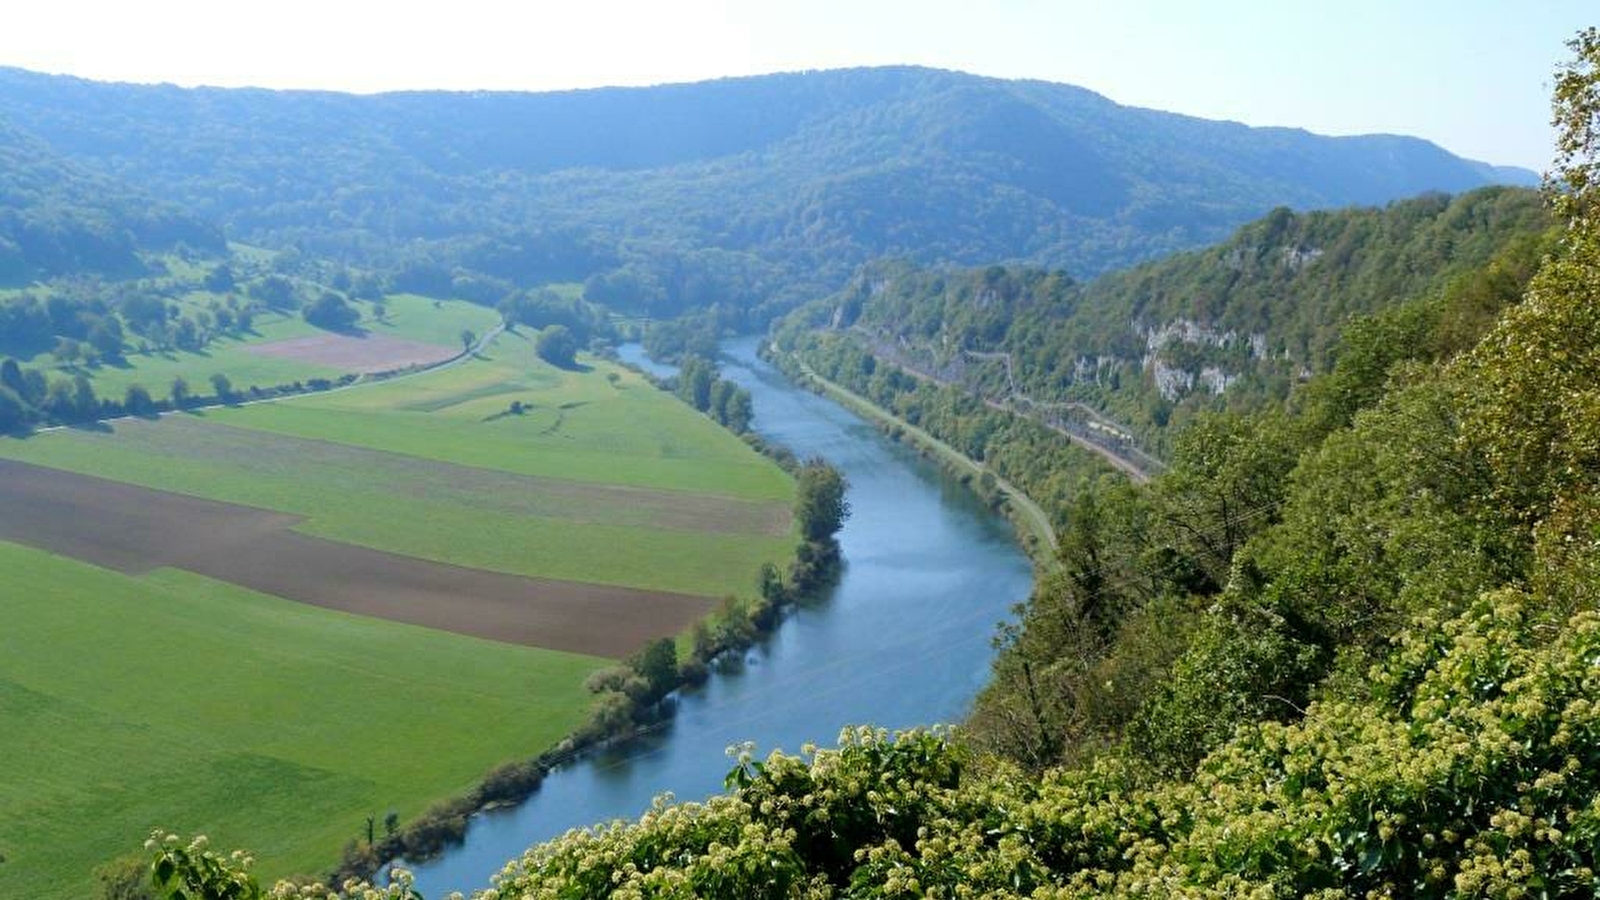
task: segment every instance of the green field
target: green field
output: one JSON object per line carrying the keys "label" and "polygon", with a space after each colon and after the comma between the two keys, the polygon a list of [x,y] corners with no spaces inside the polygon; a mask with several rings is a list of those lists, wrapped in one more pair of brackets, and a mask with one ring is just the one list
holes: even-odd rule
{"label": "green field", "polygon": [[[220,337],[198,352],[180,351],[129,354],[123,363],[101,365],[93,368],[60,366],[47,354],[32,359],[30,365],[49,367],[56,376],[88,375],[98,396],[119,400],[130,385],[142,384],[157,398],[166,397],[175,378],[184,377],[196,394],[211,394],[210,377],[218,372],[227,376],[237,391],[256,386],[264,388],[315,378],[336,378],[344,373],[341,369],[257,354],[247,348],[261,344],[324,333],[295,314],[268,312],[255,317],[252,334],[244,337]],[[409,339],[449,347],[459,347],[461,330],[468,329],[484,334],[498,322],[498,315],[492,310],[457,300],[438,301],[413,295],[394,295],[385,299],[386,312],[383,321],[372,319],[368,305],[356,305],[366,316],[360,326],[375,335]]]}
{"label": "green field", "polygon": [[[441,372],[282,403],[214,411],[215,421],[302,437],[324,439],[451,462],[526,474],[663,489],[707,492],[755,500],[785,500],[792,495],[789,478],[731,434],[699,415],[685,415],[683,404],[653,388],[635,373],[591,358],[592,372],[568,372],[551,367],[534,357],[527,334],[503,334],[478,361]],[[486,420],[505,411],[514,399],[531,408],[523,415]],[[618,377],[615,386],[605,377],[613,372]]]}
{"label": "green field", "polygon": [[[68,429],[0,443],[0,456],[207,498],[300,514],[304,533],[432,560],[509,573],[707,595],[748,594],[761,562],[786,560],[794,542],[786,527],[746,534],[686,515],[646,515],[652,507],[714,505],[714,517],[759,517],[774,507],[786,509],[793,489],[788,476],[727,432],[627,371],[596,360],[590,372],[562,372],[534,358],[525,335],[506,334],[489,347],[486,359],[408,378],[279,402],[112,424],[109,431]],[[434,472],[407,459],[568,481],[655,489],[634,499],[624,494],[609,503],[586,496],[580,504],[518,502],[526,487],[471,484],[460,472]],[[501,415],[515,398],[527,406],[523,416]],[[366,448],[380,453],[352,453],[342,448]]]}
{"label": "green field", "polygon": [[77,898],[88,895],[90,868],[109,856],[137,852],[143,836],[156,825],[209,834],[226,846],[249,845],[274,863],[267,876],[324,871],[369,814],[413,816],[434,800],[466,791],[499,762],[535,755],[581,723],[588,701],[581,682],[606,660],[484,641],[296,604],[169,569],[136,579],[0,541],[6,626],[0,634],[0,749],[6,772],[0,790],[0,897]]}
{"label": "green field", "polygon": [[[0,541],[0,602],[8,617],[0,638],[0,757],[8,766],[0,797],[0,897],[82,897],[93,865],[137,847],[154,825],[210,834],[222,844],[248,846],[280,866],[266,875],[325,870],[370,814],[411,816],[439,798],[462,793],[498,762],[535,755],[576,727],[591,701],[581,682],[607,660],[496,643],[298,604],[169,568],[134,577]],[[787,512],[794,491],[790,477],[705,417],[626,370],[586,357],[581,371],[562,371],[537,360],[526,335],[505,333],[479,357],[439,370],[293,399],[0,440],[0,455],[141,485],[300,514],[307,534],[475,568],[713,596],[751,593],[759,564],[789,559],[795,542]]]}

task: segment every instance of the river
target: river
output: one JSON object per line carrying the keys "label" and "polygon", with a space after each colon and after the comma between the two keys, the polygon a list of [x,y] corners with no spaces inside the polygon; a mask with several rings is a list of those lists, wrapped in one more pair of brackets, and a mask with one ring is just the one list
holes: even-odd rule
{"label": "river", "polygon": [[[988,676],[995,628],[1032,589],[1031,566],[1013,540],[1009,524],[932,465],[835,403],[798,388],[757,356],[755,337],[725,342],[721,373],[752,392],[755,431],[804,458],[821,454],[847,475],[852,515],[839,536],[846,565],[836,587],[792,612],[770,637],[715,674],[704,686],[681,693],[671,724],[646,738],[598,751],[549,775],[535,795],[518,807],[475,816],[463,845],[414,870],[419,890],[429,899],[489,886],[489,876],[530,846],[576,827],[640,815],[654,796],[668,791],[681,800],[701,799],[722,789],[728,746],[753,740],[761,756],[774,747],[795,753],[805,741],[829,746],[846,724],[871,724],[891,728],[959,721]],[[631,344],[621,349],[625,360],[661,372]]]}

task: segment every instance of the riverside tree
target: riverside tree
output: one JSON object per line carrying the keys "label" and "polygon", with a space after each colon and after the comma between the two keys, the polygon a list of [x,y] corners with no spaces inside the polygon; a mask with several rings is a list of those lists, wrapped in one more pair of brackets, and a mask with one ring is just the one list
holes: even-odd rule
{"label": "riverside tree", "polygon": [[802,465],[797,475],[796,517],[806,540],[815,543],[830,541],[850,515],[850,505],[846,496],[847,480],[838,470],[821,458],[812,458]]}

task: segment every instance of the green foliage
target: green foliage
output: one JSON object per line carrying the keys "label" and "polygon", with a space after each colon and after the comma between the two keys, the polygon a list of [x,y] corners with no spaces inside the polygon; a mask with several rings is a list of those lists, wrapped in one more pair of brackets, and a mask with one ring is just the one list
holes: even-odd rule
{"label": "green foliage", "polygon": [[[1160,771],[1183,772],[1245,722],[1296,717],[1330,675],[1348,678],[1409,614],[1522,578],[1529,550],[1482,502],[1493,481],[1474,443],[1496,431],[1463,426],[1473,395],[1435,368],[1478,343],[1502,312],[1516,306],[1554,241],[1529,192],[1489,190],[1455,199],[1432,197],[1387,208],[1300,216],[1282,211],[1244,229],[1226,245],[1079,286],[1058,275],[997,267],[967,272],[923,271],[893,264],[867,269],[845,293],[794,315],[778,333],[779,344],[834,380],[992,467],[1056,513],[1060,571],[1040,580],[1019,630],[1002,635],[1002,659],[972,718],[975,741],[1036,769],[1121,747]],[[1263,391],[1282,356],[1224,342],[1192,359],[1155,355],[1174,366],[1237,364],[1257,368],[1218,399],[1192,394],[1173,406],[1145,372],[1147,340],[1125,329],[1141,315],[1197,323],[1201,336],[1260,329],[1268,345],[1297,333],[1300,358],[1332,370],[1294,390],[1288,376]],[[1159,416],[1165,427],[1145,426],[1153,444],[1171,448],[1168,470],[1143,488],[1112,487],[1088,455],[1064,442],[1059,431],[1092,436],[1095,418],[1074,403]],[[1584,421],[1579,409],[1550,406],[1550,422]],[[1585,322],[1563,324],[1568,341],[1582,342]],[[1514,407],[1506,406],[1504,435],[1517,436]],[[1526,434],[1529,449],[1560,439]],[[1132,453],[1102,430],[1097,442]],[[1125,353],[1127,372],[1106,361]]]}
{"label": "green foliage", "polygon": [[797,331],[820,328],[841,333],[875,359],[1086,436],[1099,438],[1080,404],[1109,415],[1152,447],[1165,451],[1176,429],[1207,410],[1250,410],[1281,404],[1307,376],[1327,372],[1342,357],[1351,320],[1379,315],[1349,339],[1356,355],[1329,401],[1331,415],[1345,415],[1377,394],[1389,365],[1398,359],[1449,356],[1468,348],[1520,294],[1552,241],[1549,219],[1533,191],[1489,187],[1453,198],[1433,194],[1376,208],[1300,213],[1281,210],[1243,227],[1217,247],[1173,256],[1078,285],[1062,274],[1027,268],[921,269],[902,262],[875,263],[860,270],[842,292],[798,311],[781,335],[791,347],[804,343]]}
{"label": "green foliage", "polygon": [[537,355],[551,364],[561,368],[571,368],[576,365],[577,342],[572,333],[566,326],[557,324],[546,327],[540,333],[535,346]]}
{"label": "green foliage", "polygon": [[527,291],[516,291],[503,298],[496,306],[505,322],[511,326],[527,326],[540,329],[555,325],[565,327],[579,344],[586,343],[594,337],[610,333],[610,326],[603,310],[574,296],[565,296],[550,287]]}
{"label": "green foliage", "polygon": [[123,407],[130,415],[148,415],[156,411],[156,405],[147,388],[139,384],[132,384],[126,390],[123,401]]}
{"label": "green foliage", "polygon": [[[1089,452],[1063,439],[1060,433],[1040,423],[987,404],[958,387],[940,385],[928,379],[915,377],[897,366],[878,364],[877,358],[855,342],[840,335],[794,327],[797,320],[791,320],[780,333],[779,342],[785,353],[776,360],[798,377],[805,373],[786,359],[791,351],[821,376],[857,394],[901,420],[921,428],[965,456],[987,466],[1020,487],[1047,510],[1061,510],[1085,480],[1108,470],[1104,463]],[[998,494],[990,490],[985,499],[998,503]],[[985,486],[971,478],[971,486],[981,491]]]}
{"label": "green foliage", "polygon": [[146,268],[140,254],[182,249],[215,256],[226,251],[221,232],[214,224],[151,197],[121,181],[94,173],[94,166],[81,166],[16,126],[16,119],[6,115],[0,126],[0,200],[9,212],[0,223],[0,284],[23,284],[59,276],[94,273],[110,276],[140,275]]}
{"label": "green foliage", "polygon": [[[30,173],[58,147],[66,165],[104,172],[225,228],[234,239],[274,248],[303,247],[390,274],[391,288],[496,305],[516,286],[583,281],[590,300],[660,319],[721,304],[734,308],[741,328],[760,327],[775,312],[839,287],[859,263],[888,255],[969,265],[1018,258],[1087,275],[1222,238],[1228,230],[1282,203],[1304,208],[1382,202],[1430,188],[1460,191],[1516,175],[1457,158],[1424,141],[1390,136],[1330,138],[1125,108],[1080,88],[913,68],[880,68],[765,76],[684,86],[571,93],[463,96],[422,92],[378,99],[335,94],[192,91],[86,82],[12,70],[0,75],[0,117],[31,134],[0,172]],[[219,231],[155,203],[118,203],[110,223],[84,214],[59,242],[54,207],[104,209],[93,191],[69,205],[42,201],[37,226],[0,245],[0,271],[58,261],[19,241],[41,231],[45,248],[64,243],[84,257],[130,262],[125,233],[181,236],[190,246],[220,245]]]}
{"label": "green foliage", "polygon": [[150,866],[151,879],[163,900],[264,900],[267,894],[247,871],[254,859],[240,851],[235,851],[227,857],[208,849],[208,842],[204,836],[198,836],[184,846],[176,836],[157,830],[146,843],[146,848],[156,854]]}
{"label": "green foliage", "polygon": [[7,386],[0,386],[0,433],[9,433],[17,431],[27,423],[29,419],[27,407],[13,389]]}
{"label": "green foliage", "polygon": [[803,537],[808,541],[816,543],[831,541],[850,515],[850,505],[846,495],[848,485],[844,476],[835,468],[820,458],[813,458],[802,465],[796,474],[795,517]]}
{"label": "green foliage", "polygon": [[1554,123],[1557,128],[1555,171],[1557,177],[1551,187],[1557,213],[1578,227],[1592,229],[1600,202],[1600,107],[1600,29],[1588,26],[1567,43],[1574,57],[1557,70],[1553,92]]}
{"label": "green foliage", "polygon": [[[1579,61],[1558,72],[1557,121],[1564,161],[1553,183],[1563,232],[1528,281],[1530,242],[1488,240],[1463,269],[1436,253],[1429,269],[1404,273],[1408,303],[1380,310],[1351,331],[1348,353],[1286,402],[1181,418],[1168,470],[1141,486],[1092,477],[1073,492],[1057,569],[1042,579],[1019,624],[1003,630],[995,681],[973,713],[969,743],[934,733],[845,732],[836,750],[740,757],[723,794],[702,804],[658,804],[638,822],[571,832],[506,866],[492,896],[1009,897],[1591,897],[1600,889],[1600,354],[1600,222],[1592,216],[1600,39],[1589,29],[1572,45]],[[871,311],[846,300],[780,335],[827,369],[987,454],[1001,452],[1012,435],[987,430],[981,407],[885,363],[898,343],[863,350],[838,334],[807,334],[816,325],[844,328]],[[1016,325],[1001,308],[1032,295],[1068,296],[1067,285],[995,268],[954,278],[976,290],[972,328],[1003,337]],[[1254,226],[1267,246],[1297,225],[1284,211]]]}
{"label": "green foliage", "polygon": [[98,866],[94,872],[100,888],[95,900],[156,900],[149,862],[141,856],[126,856]]}
{"label": "green foliage", "polygon": [[304,307],[302,317],[308,322],[320,328],[335,331],[350,331],[361,318],[359,312],[346,301],[344,297],[331,292],[325,292],[316,300]]}
{"label": "green foliage", "polygon": [[716,366],[710,359],[691,355],[682,361],[676,380],[676,391],[679,397],[691,406],[702,412],[710,411],[713,386],[717,380]]}
{"label": "green foliage", "polygon": [[668,637],[652,642],[643,650],[629,661],[629,666],[644,680],[649,700],[659,699],[678,685],[678,667],[676,642]]}
{"label": "green foliage", "polygon": [[1590,612],[1557,622],[1539,615],[1537,598],[1504,592],[1486,595],[1459,616],[1415,622],[1372,677],[1388,704],[1318,703],[1296,724],[1265,723],[1244,728],[1201,763],[1194,778],[1148,783],[1115,760],[1032,779],[1004,767],[979,766],[940,734],[845,731],[837,749],[755,760],[746,749],[728,779],[729,793],[702,804],[657,805],[637,822],[577,831],[534,849],[499,873],[497,896],[909,897],[914,896],[1184,897],[1401,895],[1416,897],[1588,896],[1597,888],[1595,836],[1600,835],[1600,717],[1592,659],[1600,650],[1600,619]]}

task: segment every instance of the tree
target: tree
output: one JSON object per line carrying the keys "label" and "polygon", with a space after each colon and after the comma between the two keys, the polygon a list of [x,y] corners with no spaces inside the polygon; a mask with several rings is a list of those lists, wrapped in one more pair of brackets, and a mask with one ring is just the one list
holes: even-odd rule
{"label": "tree", "polygon": [[713,383],[709,400],[709,407],[708,412],[714,420],[726,426],[732,398],[738,388],[733,383],[718,378]]}
{"label": "tree", "polygon": [[75,418],[75,401],[72,382],[65,378],[57,378],[50,381],[43,407],[49,415],[59,421],[69,420]]}
{"label": "tree", "polygon": [[460,333],[459,338],[463,347],[463,352],[470,352],[477,340],[477,337],[471,329],[463,329]]}
{"label": "tree", "polygon": [[629,665],[648,685],[647,701],[652,702],[661,698],[676,685],[678,669],[676,643],[672,638],[662,638],[652,642],[629,661]]}
{"label": "tree", "polygon": [[797,475],[797,491],[795,516],[807,541],[822,543],[833,538],[850,514],[850,504],[846,498],[847,480],[838,470],[821,458],[813,458],[804,464]]}
{"label": "tree", "polygon": [[752,399],[748,391],[741,389],[736,389],[729,401],[723,424],[735,433],[742,434],[748,431],[753,416]]}
{"label": "tree", "polygon": [[87,333],[87,341],[103,358],[115,360],[121,357],[124,340],[124,334],[119,320],[109,315],[98,319]]}
{"label": "tree", "polygon": [[359,313],[340,296],[331,292],[325,292],[315,301],[306,307],[302,314],[306,321],[319,327],[335,331],[347,331],[353,328],[359,320]]}
{"label": "tree", "polygon": [[237,284],[231,268],[224,262],[213,269],[205,276],[204,285],[207,290],[216,293],[225,293],[233,290]]}
{"label": "tree", "polygon": [[26,422],[27,408],[17,394],[10,387],[0,386],[0,433],[5,433],[17,430]]}
{"label": "tree", "polygon": [[170,394],[173,407],[180,409],[188,405],[192,398],[190,388],[186,380],[181,376],[177,376],[171,384]]}
{"label": "tree", "polygon": [[147,415],[155,410],[155,405],[153,399],[148,390],[143,385],[133,384],[127,388],[124,397],[124,407],[127,413],[134,415]]}
{"label": "tree", "polygon": [[1553,94],[1553,123],[1557,130],[1555,166],[1548,187],[1558,213],[1576,226],[1600,213],[1600,28],[1588,27],[1567,43],[1575,58],[1558,69]]}
{"label": "tree", "polygon": [[215,373],[209,378],[214,392],[218,399],[224,402],[228,402],[232,396],[233,391],[230,379],[224,373]]}
{"label": "tree", "polygon": [[63,337],[58,339],[53,355],[62,363],[68,366],[75,364],[82,356],[82,346],[78,341],[71,338]]}
{"label": "tree", "polygon": [[79,374],[74,377],[74,385],[75,405],[80,415],[86,418],[92,418],[97,416],[99,412],[99,401],[94,392],[92,384],[84,374]]}
{"label": "tree", "polygon": [[25,394],[24,381],[21,367],[15,359],[7,358],[0,365],[0,385],[10,389],[20,397]]}
{"label": "tree", "polygon": [[248,286],[250,296],[273,308],[286,309],[295,305],[295,285],[287,278],[281,275],[270,275]]}
{"label": "tree", "polygon": [[154,900],[149,863],[141,857],[123,857],[104,864],[94,871],[100,887],[97,897],[101,900]]}
{"label": "tree", "polygon": [[679,370],[677,393],[680,397],[698,410],[705,412],[711,409],[713,389],[717,381],[714,364],[708,359],[697,355],[689,355],[684,358]]}
{"label": "tree", "polygon": [[569,329],[562,325],[553,325],[542,330],[536,342],[536,354],[550,364],[562,368],[573,368],[576,364],[577,342]]}

